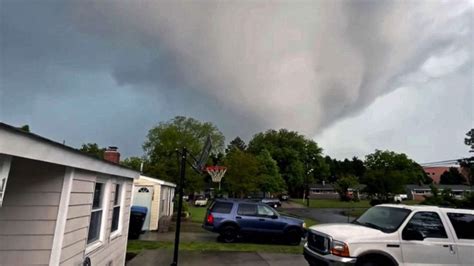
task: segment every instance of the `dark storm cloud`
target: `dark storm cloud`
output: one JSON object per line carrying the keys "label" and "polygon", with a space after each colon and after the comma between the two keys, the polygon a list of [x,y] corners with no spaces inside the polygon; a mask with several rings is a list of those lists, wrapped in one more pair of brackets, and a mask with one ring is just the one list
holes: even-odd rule
{"label": "dark storm cloud", "polygon": [[[126,148],[137,147],[132,153],[137,153],[147,129],[157,122],[178,115],[190,115],[202,120],[214,121],[230,139],[237,135],[248,137],[263,129],[285,127],[313,135],[341,119],[354,115],[379,97],[403,85],[406,76],[416,71],[428,58],[447,49],[466,50],[471,64],[472,54],[469,39],[472,34],[472,9],[467,1],[453,1],[449,3],[385,1],[315,1],[290,4],[283,2],[211,2],[188,3],[171,1],[1,1],[0,6],[0,119],[17,123],[30,121],[44,128],[66,123],[67,129],[59,130],[55,136],[73,135],[80,139],[78,130],[93,131],[103,123],[105,132],[92,134],[89,141],[98,136],[113,136],[115,140],[128,143]],[[104,108],[100,103],[106,104],[114,108]],[[105,145],[107,137],[100,137]],[[76,119],[75,124],[68,117]],[[57,108],[57,112],[48,111]]]}

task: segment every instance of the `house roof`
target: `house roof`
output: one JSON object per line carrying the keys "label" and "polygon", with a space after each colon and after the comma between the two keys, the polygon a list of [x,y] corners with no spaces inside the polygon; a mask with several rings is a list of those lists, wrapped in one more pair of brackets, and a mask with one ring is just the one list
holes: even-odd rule
{"label": "house roof", "polygon": [[24,131],[4,123],[0,123],[0,154],[4,154],[19,157],[46,162],[76,168],[107,174],[131,178],[138,178],[139,174],[137,171],[128,168],[84,153],[76,149],[32,133]]}
{"label": "house roof", "polygon": [[139,179],[144,179],[148,181],[154,182],[161,185],[166,186],[172,187],[176,187],[176,184],[169,182],[165,181],[155,178],[145,176],[141,175],[140,175]]}

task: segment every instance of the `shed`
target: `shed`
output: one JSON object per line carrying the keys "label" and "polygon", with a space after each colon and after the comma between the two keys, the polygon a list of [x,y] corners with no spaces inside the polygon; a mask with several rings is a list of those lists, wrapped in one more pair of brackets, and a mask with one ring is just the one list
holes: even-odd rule
{"label": "shed", "polygon": [[134,180],[134,188],[133,205],[147,207],[148,211],[142,230],[158,230],[160,220],[164,217],[172,217],[174,205],[173,201],[175,193],[175,184],[154,178],[143,176],[138,179]]}
{"label": "shed", "polygon": [[118,165],[119,154],[115,148],[106,152],[108,158],[115,158],[115,163],[90,156],[75,149],[31,133],[25,132],[0,122],[0,265],[82,265],[86,259],[90,259],[92,265],[124,265],[125,261],[133,179],[139,176],[138,172]]}

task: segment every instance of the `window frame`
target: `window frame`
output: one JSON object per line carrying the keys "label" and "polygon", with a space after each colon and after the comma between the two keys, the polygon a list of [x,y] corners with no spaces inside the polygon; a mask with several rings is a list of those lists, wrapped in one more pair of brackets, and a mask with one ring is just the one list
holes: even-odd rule
{"label": "window frame", "polygon": [[[237,208],[237,215],[252,217],[258,217],[258,209],[257,204],[245,203],[239,203],[238,207]],[[255,207],[255,213],[253,214],[244,214],[239,212],[242,205],[246,205]]]}
{"label": "window frame", "polygon": [[[108,237],[112,240],[122,235],[123,235],[123,223],[125,200],[126,188],[126,184],[124,181],[120,181],[117,179],[112,183],[112,187],[114,190],[118,184],[119,188],[118,204],[115,204],[115,195],[111,202],[111,211],[112,209],[111,216],[112,214],[111,221],[110,237]],[[118,222],[117,229],[114,231],[112,231],[113,216],[113,212],[116,207],[119,207]],[[112,192],[111,190],[110,193]]]}
{"label": "window frame", "polygon": [[[262,204],[258,204],[260,205],[257,205],[257,216],[262,217],[272,217],[276,215],[277,215],[274,210],[270,207],[266,205]],[[262,214],[259,213],[259,208],[266,209],[270,210],[272,213],[272,215],[268,215]]]}
{"label": "window frame", "polygon": [[448,240],[450,239],[450,235],[447,227],[446,226],[445,222],[444,222],[441,214],[435,211],[429,210],[430,211],[426,210],[421,211],[417,211],[412,213],[406,220],[402,230],[400,232],[400,236],[403,241],[410,241],[408,240],[403,239],[403,234],[408,228],[410,223],[414,217],[418,214],[427,213],[431,213],[436,214],[443,228],[446,237],[425,237],[423,241],[426,239]]}
{"label": "window frame", "polygon": [[102,194],[102,198],[100,203],[102,211],[100,222],[99,231],[99,238],[89,243],[88,242],[88,237],[86,240],[86,246],[85,253],[86,255],[90,253],[103,246],[105,242],[105,238],[107,229],[107,224],[109,211],[111,188],[111,182],[110,178],[98,177],[94,183],[93,195],[89,217],[89,221],[88,232],[89,233],[93,209],[93,202],[95,190],[95,185],[100,182],[103,186]]}

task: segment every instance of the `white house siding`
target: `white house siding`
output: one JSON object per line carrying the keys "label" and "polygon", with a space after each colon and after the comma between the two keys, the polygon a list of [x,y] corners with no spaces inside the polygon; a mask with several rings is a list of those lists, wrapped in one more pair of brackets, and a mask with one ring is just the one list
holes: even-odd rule
{"label": "white house siding", "polygon": [[[78,265],[82,263],[85,257],[89,257],[93,265],[109,265],[108,263],[112,261],[112,265],[124,265],[125,259],[130,211],[132,184],[132,180],[124,178],[117,178],[117,182],[124,182],[125,188],[125,195],[122,220],[123,218],[122,234],[112,239],[110,238],[111,222],[113,210],[112,208],[114,196],[114,189],[109,189],[109,203],[108,214],[106,219],[107,223],[104,242],[102,246],[92,251],[88,254],[85,254],[87,243],[87,239],[90,215],[92,205],[94,186],[98,175],[95,173],[76,169],[74,176],[68,212],[61,256],[61,265]],[[100,175],[100,177],[107,179],[112,177]]]}
{"label": "white house siding", "polygon": [[161,192],[161,185],[156,182],[155,182],[148,180],[141,178],[143,179],[137,179],[134,181],[134,185],[138,187],[143,186],[149,186],[153,187],[153,192],[151,205],[150,210],[148,210],[150,217],[150,223],[149,230],[157,230],[160,216]]}
{"label": "white house siding", "polygon": [[51,253],[51,249],[52,245],[65,171],[65,167],[53,164],[13,157],[8,180],[8,184],[3,205],[0,209],[0,265],[48,265]]}

